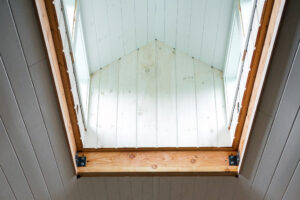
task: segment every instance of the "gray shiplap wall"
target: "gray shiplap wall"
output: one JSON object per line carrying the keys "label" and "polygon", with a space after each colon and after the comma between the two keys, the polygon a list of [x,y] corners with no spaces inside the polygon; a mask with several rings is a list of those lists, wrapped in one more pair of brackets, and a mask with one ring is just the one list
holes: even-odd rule
{"label": "gray shiplap wall", "polygon": [[238,200],[251,199],[285,199],[289,200],[298,199],[300,183],[299,150],[300,139],[299,135],[300,117],[299,113],[300,95],[300,52],[299,48],[300,32],[300,2],[296,0],[288,0],[276,43],[265,85],[252,132],[243,168],[239,178],[229,177],[97,177],[76,179],[73,172],[62,122],[51,75],[33,1],[17,0],[0,0],[0,138],[0,199],[107,199],[111,200],[130,199],[173,199],[234,199]]}

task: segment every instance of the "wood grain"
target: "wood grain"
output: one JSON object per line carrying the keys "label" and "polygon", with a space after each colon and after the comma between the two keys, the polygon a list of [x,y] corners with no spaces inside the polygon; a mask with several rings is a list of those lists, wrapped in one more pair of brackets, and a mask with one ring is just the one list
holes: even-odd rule
{"label": "wood grain", "polygon": [[[51,0],[37,0],[35,1],[38,14],[40,21],[45,43],[47,50],[54,81],[57,92],[61,110],[67,135],[69,145],[72,156],[74,158],[77,151],[80,151],[82,148],[82,143],[80,139],[79,127],[78,127],[76,115],[72,94],[70,88],[70,81],[66,69],[66,61],[63,52],[62,41],[58,31],[58,24],[57,20],[54,6]],[[75,161],[73,158],[74,168],[76,172]]]}
{"label": "wood grain", "polygon": [[256,91],[254,89],[253,91],[255,79],[259,78],[259,74],[257,74],[259,64],[265,42],[266,35],[272,11],[274,0],[267,0],[261,17],[261,25],[259,29],[255,44],[256,48],[253,54],[249,73],[246,85],[246,89],[243,96],[242,102],[242,106],[239,114],[237,127],[236,128],[234,140],[232,146],[233,148],[237,150],[239,145],[242,133],[244,127],[247,114],[249,109],[251,109],[249,106],[252,93]]}
{"label": "wood grain", "polygon": [[231,154],[236,154],[236,151],[218,151],[220,152],[208,151],[204,152],[198,151],[164,151],[132,152],[126,151],[128,152],[87,152],[79,153],[80,156],[87,156],[87,166],[78,168],[79,175],[83,176],[98,175],[159,175],[173,175],[180,174],[185,175],[194,174],[215,174],[213,175],[222,174],[235,175],[237,171],[237,166],[229,166],[228,157]]}
{"label": "wood grain", "polygon": [[275,0],[269,23],[268,28],[265,39],[264,45],[262,48],[260,60],[258,64],[257,74],[256,75],[255,80],[253,84],[253,88],[245,121],[244,126],[242,130],[241,137],[239,144],[238,150],[240,153],[241,158],[243,157],[249,136],[251,128],[255,114],[259,99],[263,86],[268,67],[269,61],[277,33],[277,31],[285,1],[283,0]]}

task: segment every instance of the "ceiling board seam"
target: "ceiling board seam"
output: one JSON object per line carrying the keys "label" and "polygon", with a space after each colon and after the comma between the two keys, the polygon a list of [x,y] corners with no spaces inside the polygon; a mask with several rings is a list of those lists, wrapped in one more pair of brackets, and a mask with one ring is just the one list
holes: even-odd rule
{"label": "ceiling board seam", "polygon": [[100,93],[101,79],[101,77],[99,73],[101,72],[98,72],[97,76],[99,77],[98,88],[96,88],[98,91],[97,104],[96,108],[97,112],[97,116],[96,129],[97,140],[96,144],[98,148],[99,146],[99,138],[100,140],[100,145],[101,143],[101,138],[98,137],[100,137],[100,133],[98,132],[99,130],[98,131],[99,123],[98,125],[99,119],[99,112],[100,114],[99,110],[100,106],[99,104],[100,100],[100,95],[101,97]]}
{"label": "ceiling board seam", "polygon": [[[108,28],[109,36],[107,36],[109,40],[110,44],[110,55],[111,59],[109,60],[113,60],[112,47],[112,40],[110,36],[113,34],[111,34],[111,27],[109,21],[109,13],[108,15],[109,8],[107,0],[105,0],[106,6],[106,12],[107,24]],[[112,63],[107,63],[110,64]]]}
{"label": "ceiling board seam", "polygon": [[118,146],[118,122],[119,114],[118,116],[119,108],[119,79],[120,73],[119,73],[121,65],[121,60],[118,61],[117,72],[116,70],[117,76],[117,95],[116,99],[117,97],[116,102],[116,128],[115,126],[116,131],[115,144],[115,148],[119,147]]}
{"label": "ceiling board seam", "polygon": [[121,1],[123,0],[119,0],[120,6],[121,20],[120,18],[121,23],[122,37],[122,41],[123,51],[123,55],[125,55],[126,54],[124,42],[124,25],[122,20],[123,18],[123,11],[122,6],[123,8]]}
{"label": "ceiling board seam", "polygon": [[[43,182],[45,185],[45,186],[50,198],[51,198],[51,194],[50,194],[48,186],[45,179],[44,174],[41,168],[40,162],[37,157],[36,150],[32,142],[32,138],[30,137],[27,125],[25,123],[23,115],[21,112],[19,102],[18,102],[14,91],[10,80],[5,67],[4,68],[5,64],[1,58],[1,60],[3,63],[3,67],[6,79],[7,79],[9,85],[7,86],[9,87],[15,102],[17,107],[18,113],[21,117],[22,124],[24,125],[26,132],[26,134],[31,145],[31,149],[33,150],[34,157],[38,167],[43,180]],[[16,31],[18,36],[18,41],[19,39],[19,34],[16,28],[15,22],[12,23],[14,23],[14,27]],[[22,49],[22,54],[25,60],[26,60],[24,54],[22,45],[20,44],[20,45]],[[10,14],[12,15],[11,9],[9,6]],[[35,197],[34,193],[32,193],[33,195],[33,197]],[[27,66],[27,61],[25,61],[26,63]],[[18,42],[20,43],[20,41]],[[13,16],[12,17],[13,19]],[[13,20],[14,22],[14,19]]]}
{"label": "ceiling board seam", "polygon": [[156,109],[155,113],[156,115],[155,119],[156,121],[156,147],[158,147],[158,88],[157,73],[158,62],[157,49],[157,40],[155,40],[155,79],[156,83],[155,81],[156,87],[156,100],[155,98],[156,103],[155,101]]}
{"label": "ceiling board seam", "polygon": [[[284,144],[283,149],[280,154],[280,156],[276,164],[276,166],[273,171],[272,176],[269,183],[264,195],[263,199],[265,199],[265,198],[270,186],[276,172],[279,164],[282,158],[282,156],[284,152],[286,146],[289,140],[290,135],[293,130],[294,126],[299,114],[300,109],[299,108],[294,118],[291,126],[289,131],[287,135],[287,138]],[[293,170],[295,171],[297,167],[296,165],[296,168]]]}
{"label": "ceiling board seam", "polygon": [[176,109],[176,147],[178,147],[178,140],[179,142],[178,133],[178,95],[177,80],[176,82],[177,78],[177,48],[176,50],[177,44],[177,40],[176,40],[178,33],[178,2],[179,0],[176,1],[177,5],[176,20],[176,28],[175,45],[175,49],[174,47],[173,52],[175,55],[175,64],[174,68],[175,76],[175,91],[176,99],[175,97]]}
{"label": "ceiling board seam", "polygon": [[[219,14],[218,19],[218,23],[217,27],[216,36],[214,42],[215,43],[214,46],[213,55],[211,63],[213,66],[215,62],[215,57],[217,42],[219,34],[220,23],[221,19],[221,12],[223,13],[224,10],[222,8],[225,1],[222,1],[222,6],[219,6],[219,9],[218,16]],[[213,67],[217,67],[216,65]]]}
{"label": "ceiling board seam", "polygon": [[166,0],[164,0],[164,43],[166,40]]}
{"label": "ceiling board seam", "polygon": [[[20,166],[22,172],[22,176],[23,175],[25,179],[32,196],[34,198],[33,192],[31,186],[28,181],[28,179],[25,174],[23,167],[20,163],[20,161],[19,157],[16,152],[14,145],[13,145],[10,137],[7,131],[7,129],[4,123],[3,122],[1,115],[0,116],[0,123],[3,125],[4,131],[7,136],[9,144],[12,148],[13,149],[13,153],[15,156],[18,162],[19,167]],[[1,166],[0,164],[0,167],[4,174],[5,174]],[[0,60],[2,63],[2,60],[0,56]]]}
{"label": "ceiling board seam", "polygon": [[259,159],[259,161],[255,171],[255,174],[253,180],[251,182],[251,188],[258,173],[258,169],[260,165],[263,155],[264,152],[266,148],[268,142],[271,136],[271,132],[276,119],[279,112],[279,109],[282,103],[287,86],[288,81],[290,78],[293,67],[296,57],[297,52],[300,50],[299,46],[299,42],[297,48],[293,54],[292,64],[291,62],[290,66],[291,66],[288,72],[288,75],[286,80],[285,81],[284,87],[283,90],[280,95],[280,99],[274,115],[269,129],[267,134],[267,138],[266,141],[263,146],[263,150]]}
{"label": "ceiling board seam", "polygon": [[300,160],[298,160],[298,162],[294,170],[293,171],[292,175],[287,185],[283,194],[282,199],[286,199],[284,198],[286,195],[286,193],[288,189],[290,184],[294,177],[296,171],[300,165]]}
{"label": "ceiling board seam", "polygon": [[[36,150],[32,142],[32,139],[29,133],[27,125],[24,120],[23,114],[22,114],[20,106],[15,94],[12,84],[5,67],[4,62],[1,57],[1,60],[3,64],[3,68],[8,82],[9,82],[9,86],[14,98],[18,108],[19,113],[22,119],[23,124],[26,130],[27,135],[28,137],[34,153],[34,157],[35,157],[39,168],[43,178],[46,188],[50,198],[52,198],[52,196],[49,190],[48,183],[47,185],[46,180],[39,160],[36,153]],[[35,92],[32,80],[28,67],[28,62],[26,57],[24,51],[23,45],[20,39],[20,34],[16,24],[14,15],[11,8],[11,3],[8,1],[7,1],[9,12],[13,22],[13,28],[15,29],[17,36],[18,44],[20,45],[21,49],[21,53],[24,60],[26,64],[26,70],[29,76],[31,83],[30,85],[33,87],[33,91],[35,96],[36,101],[38,101],[37,99],[36,92]],[[49,138],[49,136],[47,133],[47,138],[50,145],[51,145]],[[60,176],[60,180],[62,183],[62,180]],[[34,194],[32,192],[33,196],[34,198]],[[41,112],[40,109],[39,107],[39,111]],[[57,163],[55,163],[56,165],[57,168]]]}
{"label": "ceiling board seam", "polygon": [[215,70],[212,66],[213,83],[214,98],[214,102],[215,106],[214,107],[216,116],[215,120],[216,120],[217,140],[217,144],[219,147],[219,131],[218,112],[216,108],[217,108],[217,104],[216,91],[216,85],[215,81],[216,82],[215,74]]}
{"label": "ceiling board seam", "polygon": [[[82,12],[92,19],[84,18],[86,24],[95,25],[96,29],[92,28],[88,29],[90,35],[96,35],[97,39],[96,44],[93,44],[93,39],[89,41],[90,47],[88,54],[94,55],[89,58],[95,70],[113,62],[115,57],[121,57],[134,50],[141,47],[146,42],[150,42],[154,39],[158,39],[163,42],[167,41],[169,45],[176,48],[183,49],[185,53],[207,62],[215,67],[222,68],[226,60],[226,53],[229,37],[227,37],[231,23],[221,23],[230,21],[230,14],[231,6],[219,0],[215,0],[213,4],[207,0],[198,1],[194,0],[185,1],[149,0],[140,1],[136,0],[127,0],[129,1],[117,0],[112,2],[108,0],[103,0],[97,4],[95,0],[89,5],[84,6]],[[93,15],[88,14],[89,10],[93,10]],[[120,17],[121,24],[117,23]],[[101,8],[101,12],[95,12]],[[210,14],[214,16],[211,20]],[[212,19],[214,23],[209,23]],[[96,22],[99,18],[99,23]],[[122,35],[116,35],[117,33]]]}
{"label": "ceiling board seam", "polygon": [[14,199],[18,199],[17,198],[13,189],[10,182],[9,181],[7,176],[2,168],[1,164],[0,166],[0,170],[2,173],[4,177],[5,181],[8,185],[12,193],[13,193]]}
{"label": "ceiling board seam", "polygon": [[[191,24],[192,19],[191,21],[192,17],[192,8],[193,2],[194,1],[190,0],[190,12],[188,13],[190,13],[189,28],[189,39],[191,37],[192,23]],[[186,53],[187,51],[187,56],[189,51],[190,53],[190,43],[188,39],[187,45],[188,45],[187,49]]]}
{"label": "ceiling board seam", "polygon": [[149,0],[147,0],[147,42],[149,42],[149,6],[148,3],[149,5]]}
{"label": "ceiling board seam", "polygon": [[44,127],[47,133],[47,137],[49,141],[50,147],[52,151],[53,156],[55,160],[56,161],[55,166],[59,174],[60,179],[63,186],[63,190],[65,191],[65,185],[63,181],[62,180],[61,170],[59,168],[57,163],[57,159],[53,149],[53,145],[49,136],[49,132],[45,122],[45,120],[41,110],[41,106],[37,96],[36,93],[36,89],[33,83],[32,77],[30,71],[28,71],[30,80],[32,84],[33,89],[35,98],[36,98],[37,103],[39,112],[41,116],[42,120],[44,124]]}
{"label": "ceiling board seam", "polygon": [[137,45],[137,39],[136,41],[137,35],[137,30],[136,25],[137,27],[136,23],[137,25],[136,20],[136,1],[134,0],[134,19],[135,23],[134,21],[135,25],[135,48],[137,49],[138,48]]}
{"label": "ceiling board seam", "polygon": [[195,88],[194,86],[195,96],[195,105],[196,113],[195,111],[196,117],[196,122],[197,138],[197,147],[199,147],[199,134],[198,119],[198,108],[197,104],[198,102],[197,87],[196,73],[195,68],[195,62],[194,57],[192,57],[193,65],[194,78],[194,82]]}
{"label": "ceiling board seam", "polygon": [[203,14],[203,22],[202,29],[201,38],[202,36],[201,41],[201,45],[199,57],[202,57],[203,45],[203,39],[204,31],[205,21],[205,17],[207,9],[207,1],[209,0],[205,0],[204,9],[205,7]]}
{"label": "ceiling board seam", "polygon": [[[95,13],[93,8],[95,8],[95,6],[94,1],[96,0],[92,0],[92,10],[93,10],[92,12],[93,20],[95,28],[96,36],[96,41],[97,39],[100,43],[99,37],[99,33],[98,35],[97,29],[95,17]],[[98,45],[96,45],[98,58],[100,59],[100,66],[99,66],[100,68],[102,64],[101,63],[101,58],[99,49]],[[96,65],[95,67],[97,67]]]}
{"label": "ceiling board seam", "polygon": [[137,51],[136,62],[136,85],[135,83],[136,90],[135,95],[136,93],[136,112],[135,116],[136,120],[135,126],[136,128],[135,132],[136,130],[136,138],[135,136],[136,144],[136,148],[138,148],[138,99],[139,101],[138,96],[138,74],[139,76],[138,70],[139,58],[140,50],[138,47]]}

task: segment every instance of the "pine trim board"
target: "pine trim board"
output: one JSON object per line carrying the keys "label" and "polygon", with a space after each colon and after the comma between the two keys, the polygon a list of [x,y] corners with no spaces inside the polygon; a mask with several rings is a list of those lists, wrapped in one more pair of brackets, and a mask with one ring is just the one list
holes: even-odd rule
{"label": "pine trim board", "polygon": [[249,99],[247,115],[246,115],[243,127],[240,134],[241,134],[239,141],[232,145],[238,145],[238,151],[240,152],[241,160],[243,159],[249,138],[252,124],[255,116],[255,112],[258,105],[259,98],[262,91],[262,89],[268,68],[268,66],[274,44],[279,26],[281,17],[285,4],[285,0],[274,0],[273,8],[266,6],[265,11],[264,9],[265,14],[269,16],[269,22],[265,19],[262,23],[261,30],[259,31],[264,32],[264,42],[262,42],[257,39],[257,51],[255,56],[259,56],[259,60],[255,57],[252,62],[257,66],[255,79],[252,83],[252,90],[250,99]]}
{"label": "pine trim board", "polygon": [[[70,89],[70,84],[66,69],[65,62],[66,64],[65,58],[63,54],[62,41],[58,32],[58,24],[56,15],[54,7],[51,0],[36,0],[35,2],[44,38],[45,45],[48,53],[48,56],[51,68],[59,102],[63,119],[71,155],[75,158],[76,152],[82,150],[82,142],[80,138],[80,135],[75,112],[73,100],[72,93]],[[74,159],[73,162],[75,173],[77,173],[77,169],[76,164]]]}
{"label": "pine trim board", "polygon": [[[255,49],[251,60],[250,69],[246,84],[246,88],[242,99],[242,105],[240,113],[239,112],[238,122],[235,133],[235,138],[233,142],[233,149],[237,149],[240,143],[241,135],[244,127],[247,114],[251,111],[251,107],[249,107],[250,100],[251,96],[255,94],[259,91],[261,91],[256,88],[253,88],[255,80],[256,81],[262,81],[264,80],[260,80],[262,76],[262,74],[261,73],[257,73],[259,64],[260,63],[260,59],[262,55],[262,50],[264,46],[269,44],[265,44],[265,39],[267,32],[274,3],[274,0],[269,0],[264,3],[266,4],[265,5],[263,11],[262,16],[264,16],[261,20],[261,25],[259,28],[254,47]],[[264,66],[262,67],[266,67],[268,66]]]}
{"label": "pine trim board", "polygon": [[[237,154],[240,149],[243,156],[245,154],[245,145],[249,136],[251,127],[251,120],[245,121],[248,113],[250,113],[253,120],[256,107],[249,107],[249,103],[252,93],[260,94],[262,87],[253,87],[254,84],[263,83],[265,74],[262,73],[257,76],[257,70],[253,70],[249,75],[243,100],[244,104],[239,119],[238,127],[235,132],[235,139],[231,148],[190,148],[158,149],[155,151],[145,148],[140,151],[136,150],[128,151],[128,149],[123,149],[114,151],[110,149],[105,152],[97,150],[82,148],[82,142],[80,138],[80,131],[77,123],[76,112],[70,88],[70,82],[65,64],[66,63],[62,48],[63,44],[59,34],[57,18],[55,8],[51,0],[35,0],[38,13],[52,71],[58,98],[61,109],[71,154],[74,159],[73,164],[75,173],[84,176],[123,175],[238,175],[239,166],[229,166],[228,160],[228,156]],[[284,0],[267,0],[265,4],[261,18],[262,25],[258,31],[256,43],[261,44],[256,46],[255,52],[251,59],[253,63],[259,64],[266,61],[270,56],[271,52],[262,49],[271,47],[269,39],[267,43],[265,38],[275,37],[277,29],[274,29],[274,20],[278,23],[283,9],[278,9],[279,5],[282,8],[285,2]],[[75,154],[83,155],[87,157],[87,167],[77,167],[75,161]],[[243,141],[239,148],[241,136]],[[270,30],[268,23],[272,23]],[[244,128],[249,131],[243,131]]]}
{"label": "pine trim board", "polygon": [[237,152],[231,151],[160,151],[146,151],[140,152],[83,152],[78,154],[87,157],[87,166],[78,168],[78,175],[85,176],[105,175],[109,176],[122,175],[200,175],[237,175],[237,166],[229,166],[228,160],[228,156]]}

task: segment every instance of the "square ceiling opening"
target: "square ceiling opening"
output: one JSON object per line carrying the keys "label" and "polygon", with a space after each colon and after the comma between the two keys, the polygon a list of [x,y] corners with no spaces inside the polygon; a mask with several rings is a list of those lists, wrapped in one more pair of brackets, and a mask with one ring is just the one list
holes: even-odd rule
{"label": "square ceiling opening", "polygon": [[[228,5],[221,1],[192,0],[186,1],[176,0],[139,1],[135,0],[107,1],[91,1],[85,5],[86,1],[74,0],[43,0],[36,3],[60,106],[76,174],[88,176],[117,174],[148,175],[153,174],[236,175],[240,169],[263,84],[285,1],[277,0],[253,0],[233,1]],[[215,12],[214,8],[218,8],[217,23],[209,23],[206,17]],[[225,17],[223,9],[230,7],[229,18]],[[77,164],[78,160],[86,161],[82,166]],[[207,40],[205,35],[211,35],[214,40]],[[101,9],[101,18],[94,10]],[[219,60],[217,55],[223,55],[223,62]],[[96,47],[98,51],[92,51],[90,45]],[[84,5],[89,12],[84,13]],[[222,34],[216,37],[220,29]],[[210,58],[202,55],[214,55]],[[88,29],[96,30],[93,34]],[[225,44],[225,51],[221,46]]]}
{"label": "square ceiling opening", "polygon": [[241,103],[238,94],[242,78],[244,51],[249,45],[250,28],[256,19],[254,15],[255,1],[226,1],[216,0],[212,1],[198,0],[180,1],[168,0],[143,1],[131,0],[96,1],[64,0],[55,6],[61,9],[58,14],[59,27],[68,33],[63,38],[64,51],[72,53],[68,63],[72,68],[73,75],[69,80],[74,83],[73,93],[75,104],[79,105],[77,112],[81,138],[84,148],[162,148],[219,147],[231,147],[233,142],[237,119],[238,115],[234,115],[234,111]]}

